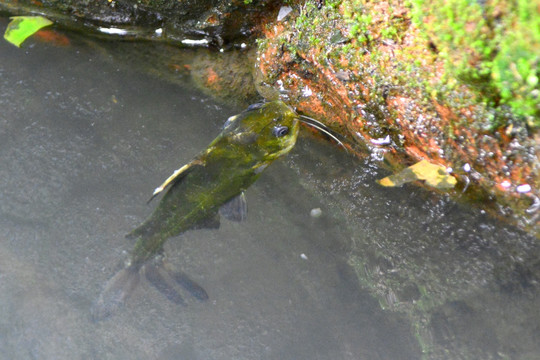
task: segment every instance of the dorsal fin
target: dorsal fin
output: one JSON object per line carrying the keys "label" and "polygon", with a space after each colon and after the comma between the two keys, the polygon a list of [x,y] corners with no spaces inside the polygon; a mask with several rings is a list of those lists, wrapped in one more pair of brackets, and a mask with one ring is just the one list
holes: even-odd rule
{"label": "dorsal fin", "polygon": [[167,178],[160,186],[156,188],[150,198],[147,202],[148,203],[159,194],[166,188],[173,183],[183,178],[193,167],[198,165],[202,166],[205,164],[201,160],[196,159],[174,171],[172,175]]}

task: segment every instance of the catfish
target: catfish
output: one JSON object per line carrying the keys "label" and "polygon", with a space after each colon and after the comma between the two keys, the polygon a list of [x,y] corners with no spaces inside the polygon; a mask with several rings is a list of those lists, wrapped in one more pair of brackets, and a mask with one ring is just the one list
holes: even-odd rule
{"label": "catfish", "polygon": [[152,214],[139,226],[126,236],[135,240],[135,244],[123,268],[106,283],[102,292],[93,305],[91,311],[93,319],[98,320],[108,317],[117,311],[125,302],[137,285],[142,274],[154,286],[170,300],[179,304],[185,303],[182,297],[170,284],[179,284],[199,300],[206,300],[208,296],[205,290],[185,274],[174,270],[166,262],[162,261],[163,245],[169,238],[177,236],[189,230],[218,228],[221,216],[233,221],[245,220],[247,208],[244,192],[260,177],[262,173],[271,163],[287,154],[295,145],[299,130],[299,116],[287,105],[280,100],[271,102],[251,105],[245,111],[228,119],[225,123],[221,132],[208,146],[191,161],[178,169],[158,187],[154,191],[150,200],[159,195],[164,194]]}

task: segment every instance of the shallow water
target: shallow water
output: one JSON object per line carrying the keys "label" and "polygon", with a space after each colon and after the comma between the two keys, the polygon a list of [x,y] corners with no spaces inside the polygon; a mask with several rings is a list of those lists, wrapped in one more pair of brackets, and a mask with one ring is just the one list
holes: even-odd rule
{"label": "shallow water", "polygon": [[[201,303],[185,294],[188,306],[174,305],[143,281],[123,309],[111,319],[93,323],[88,309],[133,245],[123,237],[153,210],[146,202],[152,190],[175,169],[190,160],[218,134],[225,119],[241,110],[217,105],[205,96],[139,73],[135,62],[120,61],[84,42],[73,41],[71,47],[57,47],[29,40],[21,50],[0,41],[0,226],[0,359],[338,359],[501,358],[532,359],[540,354],[538,283],[540,268],[537,240],[475,211],[413,187],[385,190],[374,181],[386,175],[373,159],[355,160],[331,145],[304,134],[289,157],[272,165],[248,191],[249,217],[243,224],[223,221],[220,229],[191,231],[166,243],[167,259],[205,287],[211,299]],[[320,207],[322,214],[318,219],[309,215],[312,209]]]}

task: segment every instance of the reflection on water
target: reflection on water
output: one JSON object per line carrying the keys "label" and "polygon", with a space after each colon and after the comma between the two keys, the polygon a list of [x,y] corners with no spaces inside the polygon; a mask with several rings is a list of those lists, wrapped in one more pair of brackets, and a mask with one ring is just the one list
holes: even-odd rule
{"label": "reflection on water", "polygon": [[[247,193],[249,208],[248,220],[240,224],[223,221],[220,230],[191,231],[166,243],[167,260],[205,287],[211,299],[204,304],[186,297],[187,307],[172,304],[143,281],[124,309],[108,321],[91,322],[89,307],[133,245],[123,237],[149,214],[153,207],[145,204],[150,192],[173,170],[199,152],[216,135],[225,119],[239,110],[220,107],[204,97],[129,70],[134,64],[118,63],[90,47],[53,48],[30,40],[22,50],[0,42],[0,223],[3,229],[0,241],[0,348],[5,358],[70,359],[402,359],[434,358],[533,359],[540,354],[538,282],[540,271],[537,240],[476,212],[412,187],[389,189],[379,187],[373,180],[385,176],[372,162],[352,159],[332,147],[305,136],[286,160],[272,165]],[[320,217],[309,216],[314,207],[323,210]]]}

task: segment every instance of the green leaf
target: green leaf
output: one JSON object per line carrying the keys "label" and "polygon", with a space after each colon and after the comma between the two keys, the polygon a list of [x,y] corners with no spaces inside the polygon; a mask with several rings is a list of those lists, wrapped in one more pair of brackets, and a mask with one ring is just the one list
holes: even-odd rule
{"label": "green leaf", "polygon": [[425,180],[426,185],[443,190],[453,188],[457,182],[456,178],[448,174],[444,166],[433,164],[425,160],[423,160],[407,168],[396,174],[384,178],[378,181],[379,184],[388,187],[392,187],[399,186],[405,183],[417,180]]}
{"label": "green leaf", "polygon": [[7,41],[13,44],[18,47],[30,36],[39,30],[44,27],[52,24],[53,22],[44,17],[40,16],[16,16],[10,18],[11,22],[9,23],[5,32],[4,37]]}

